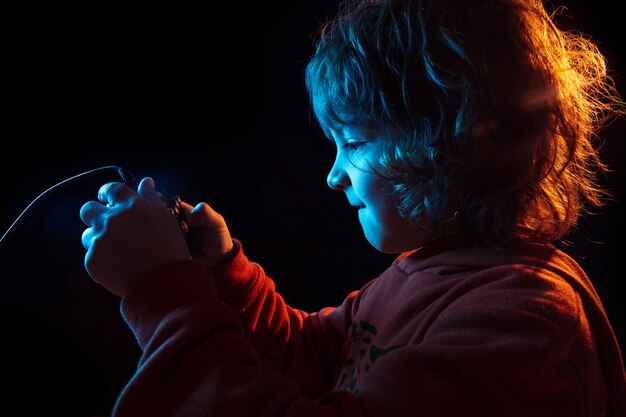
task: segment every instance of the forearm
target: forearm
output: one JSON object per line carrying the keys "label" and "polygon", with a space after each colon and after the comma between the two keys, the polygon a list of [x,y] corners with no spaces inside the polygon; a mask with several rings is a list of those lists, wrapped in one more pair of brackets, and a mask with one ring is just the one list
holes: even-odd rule
{"label": "forearm", "polygon": [[238,314],[241,321],[244,336],[253,344],[267,368],[279,370],[286,373],[296,380],[301,382],[302,388],[307,391],[318,392],[322,389],[327,389],[333,376],[336,358],[339,354],[347,326],[350,321],[349,315],[350,307],[343,306],[338,309],[325,309],[326,313],[332,311],[332,314],[309,313],[289,307],[276,290],[274,281],[266,276],[264,269],[258,264],[249,261],[243,252],[240,241],[234,240],[236,252],[230,261],[212,270],[220,298]]}
{"label": "forearm", "polygon": [[[309,415],[324,416],[339,415],[336,408],[350,410],[348,415],[358,416],[360,405],[353,396],[341,394],[329,401],[338,403],[332,406],[307,399],[296,382],[283,373],[262,370],[258,354],[243,334],[239,319],[233,310],[219,300],[207,269],[192,262],[176,262],[164,266],[124,299],[122,310],[127,321],[134,332],[144,352],[137,372],[121,394],[115,406],[114,416],[141,415],[214,415],[245,416]],[[175,286],[170,285],[173,279],[177,282]],[[168,297],[162,296],[166,290]]]}

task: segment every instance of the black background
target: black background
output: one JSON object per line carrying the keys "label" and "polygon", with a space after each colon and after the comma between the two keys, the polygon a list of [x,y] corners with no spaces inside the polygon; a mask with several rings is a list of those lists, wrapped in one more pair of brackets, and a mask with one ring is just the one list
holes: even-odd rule
{"label": "black background", "polygon": [[[312,52],[314,27],[337,7],[335,1],[303,0],[294,2],[257,2],[254,6],[232,3],[209,9],[174,4],[136,6],[104,4],[63,8],[58,5],[7,9],[2,52],[2,157],[0,228],[2,234],[39,193],[67,178],[101,166],[120,165],[130,168],[138,177],[153,176],[158,188],[181,195],[187,202],[207,201],[226,218],[233,236],[241,240],[250,259],[260,262],[290,304],[309,311],[340,303],[346,294],[382,272],[394,258],[377,252],[365,241],[355,212],[343,194],[328,190],[325,180],[334,153],[310,116],[302,75],[303,66]],[[84,270],[80,237],[84,227],[78,215],[82,203],[96,198],[100,184],[119,180],[114,173],[103,173],[66,186],[38,204],[8,238],[0,253],[2,265],[2,375],[9,388],[2,389],[3,405],[15,404],[26,413],[36,410],[60,411],[65,415],[107,415],[115,397],[133,371],[140,351],[119,314],[119,300],[92,281]],[[585,219],[566,250],[582,264],[597,287],[623,347],[626,336],[622,300],[621,238],[624,230],[624,120],[619,120],[604,131],[602,155],[614,170],[606,179],[616,199],[599,215]],[[568,17],[560,17],[561,24],[584,32],[599,42],[620,90],[625,92],[624,54],[620,47],[621,18],[612,10],[566,1]]]}

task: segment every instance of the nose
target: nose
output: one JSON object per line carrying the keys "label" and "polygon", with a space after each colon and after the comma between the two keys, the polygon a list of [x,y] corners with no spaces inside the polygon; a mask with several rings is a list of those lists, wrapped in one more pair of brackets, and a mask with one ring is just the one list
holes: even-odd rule
{"label": "nose", "polygon": [[342,190],[346,188],[350,184],[350,180],[346,172],[340,165],[338,162],[340,158],[336,158],[334,163],[327,177],[327,183],[330,188],[334,190]]}

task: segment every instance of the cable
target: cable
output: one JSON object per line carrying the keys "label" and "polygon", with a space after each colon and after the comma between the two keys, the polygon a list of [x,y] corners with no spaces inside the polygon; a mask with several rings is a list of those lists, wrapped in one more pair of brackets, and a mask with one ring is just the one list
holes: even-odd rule
{"label": "cable", "polygon": [[123,182],[132,181],[136,180],[128,170],[118,166],[105,166],[99,168],[93,169],[66,179],[47,189],[32,201],[10,226],[0,239],[0,248],[2,247],[6,239],[9,235],[21,222],[24,218],[43,198],[60,189],[61,188],[87,176],[105,171],[117,171]]}

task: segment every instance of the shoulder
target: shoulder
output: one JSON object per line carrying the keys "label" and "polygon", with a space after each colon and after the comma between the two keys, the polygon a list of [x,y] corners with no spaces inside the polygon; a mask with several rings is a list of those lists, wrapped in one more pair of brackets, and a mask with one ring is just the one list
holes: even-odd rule
{"label": "shoulder", "polygon": [[410,279],[422,280],[443,287],[437,302],[442,312],[464,314],[471,312],[485,314],[500,314],[505,310],[512,314],[535,314],[550,320],[558,321],[562,327],[569,327],[578,322],[582,307],[581,298],[593,293],[593,288],[584,272],[572,258],[551,245],[526,244],[517,248],[497,251],[485,248],[468,246],[455,249],[424,259],[411,255],[394,266]]}

